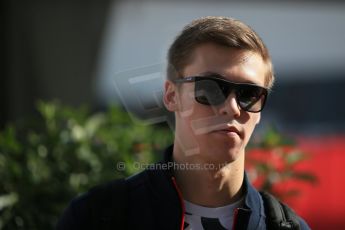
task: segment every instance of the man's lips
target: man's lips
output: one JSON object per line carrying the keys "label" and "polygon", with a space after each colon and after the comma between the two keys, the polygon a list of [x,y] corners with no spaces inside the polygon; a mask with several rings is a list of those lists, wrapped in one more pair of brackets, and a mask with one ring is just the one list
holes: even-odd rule
{"label": "man's lips", "polygon": [[212,132],[221,133],[222,133],[230,135],[236,135],[240,137],[242,136],[241,132],[234,126],[228,125],[221,127],[212,131]]}
{"label": "man's lips", "polygon": [[191,125],[195,135],[201,135],[209,133],[219,133],[231,135],[236,135],[240,137],[241,138],[243,138],[243,133],[242,129],[241,129],[234,124],[229,122],[229,118],[225,116],[216,116],[212,117],[209,117],[201,119],[193,120],[191,123]]}

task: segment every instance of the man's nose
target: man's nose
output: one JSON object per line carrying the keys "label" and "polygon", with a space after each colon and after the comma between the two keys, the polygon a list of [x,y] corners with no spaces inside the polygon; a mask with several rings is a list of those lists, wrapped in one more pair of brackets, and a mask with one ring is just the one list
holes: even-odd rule
{"label": "man's nose", "polygon": [[239,117],[241,112],[241,110],[237,102],[235,93],[233,92],[231,92],[221,107],[220,113],[223,115],[228,115],[236,117]]}

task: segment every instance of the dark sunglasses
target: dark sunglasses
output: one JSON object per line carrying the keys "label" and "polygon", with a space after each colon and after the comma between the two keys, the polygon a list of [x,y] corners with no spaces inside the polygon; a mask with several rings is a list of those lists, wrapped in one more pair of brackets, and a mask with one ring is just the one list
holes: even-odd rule
{"label": "dark sunglasses", "polygon": [[254,84],[244,83],[237,83],[231,82],[219,77],[215,76],[192,76],[174,80],[175,83],[182,83],[195,82],[195,100],[199,103],[205,105],[214,105],[214,106],[223,104],[226,100],[230,93],[234,91],[236,97],[236,101],[240,108],[248,112],[260,112],[264,107],[269,90],[269,89]]}

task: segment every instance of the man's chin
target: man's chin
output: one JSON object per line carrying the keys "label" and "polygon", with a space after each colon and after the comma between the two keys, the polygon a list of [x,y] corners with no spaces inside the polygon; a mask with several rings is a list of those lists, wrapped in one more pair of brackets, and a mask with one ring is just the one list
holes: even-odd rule
{"label": "man's chin", "polygon": [[202,150],[200,153],[204,159],[204,162],[207,162],[221,164],[225,164],[230,163],[235,161],[242,155],[244,151],[240,148],[237,146],[232,147],[226,146],[220,146],[222,145],[218,146],[219,147],[214,146],[210,148],[202,148]]}

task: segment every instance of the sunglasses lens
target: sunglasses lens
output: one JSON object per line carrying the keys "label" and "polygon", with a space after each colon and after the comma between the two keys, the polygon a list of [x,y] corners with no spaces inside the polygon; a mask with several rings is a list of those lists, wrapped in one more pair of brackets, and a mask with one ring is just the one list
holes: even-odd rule
{"label": "sunglasses lens", "polygon": [[230,83],[219,80],[207,78],[203,79],[201,78],[195,81],[195,97],[196,101],[202,104],[207,105],[219,105],[225,102],[226,99],[234,88],[236,89],[236,98],[237,102],[242,109],[249,112],[257,112],[261,111],[265,103],[266,98],[267,94],[267,90],[258,86],[247,84],[238,84]]}
{"label": "sunglasses lens", "polygon": [[222,86],[215,80],[209,79],[201,79],[195,82],[195,97],[196,101],[202,104],[207,105],[218,105],[222,104],[226,100],[226,96],[224,96],[223,90],[224,90]]}
{"label": "sunglasses lens", "polygon": [[267,91],[266,89],[257,86],[249,85],[240,85],[237,90],[236,97],[237,97],[237,101],[242,109],[246,111],[253,112],[257,112],[261,111],[264,105],[266,99]]}

